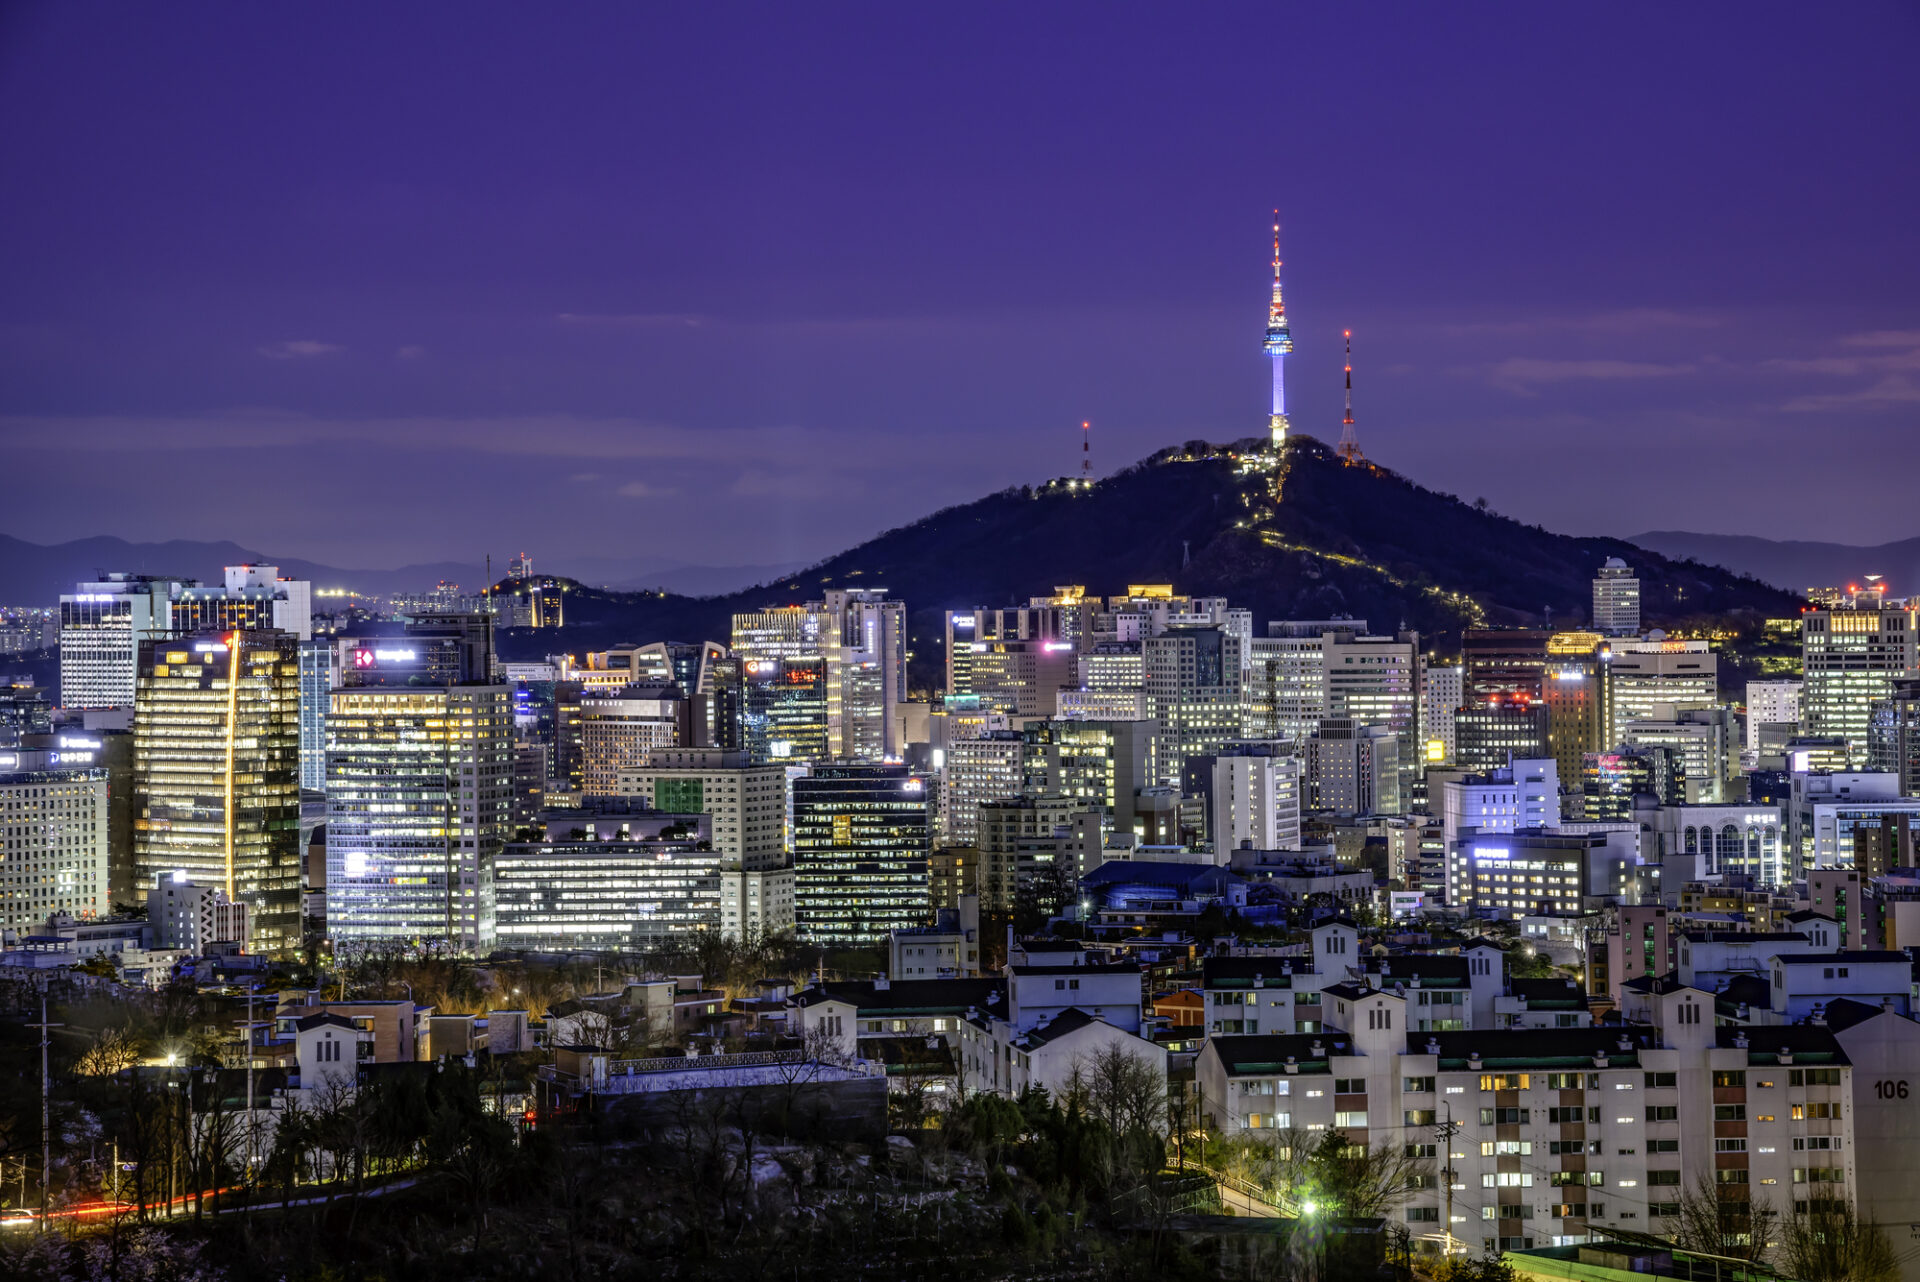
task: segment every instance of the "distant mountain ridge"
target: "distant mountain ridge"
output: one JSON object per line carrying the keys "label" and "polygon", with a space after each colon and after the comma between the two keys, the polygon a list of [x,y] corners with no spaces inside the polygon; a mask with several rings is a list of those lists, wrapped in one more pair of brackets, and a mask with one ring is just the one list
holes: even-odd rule
{"label": "distant mountain ridge", "polygon": [[[440,562],[412,564],[389,570],[339,568],[296,557],[275,557],[231,542],[178,540],[141,544],[111,536],[98,536],[49,546],[0,534],[0,606],[44,606],[56,603],[59,595],[104,571],[181,575],[212,583],[220,583],[224,566],[250,562],[277,565],[286,577],[309,580],[318,588],[342,588],[378,594],[425,591],[444,579],[478,591],[485,577],[484,563]],[[617,588],[663,590],[697,596],[736,590],[742,584],[791,572],[795,565],[714,566],[589,557],[535,566],[544,574],[561,570],[585,582],[614,584]],[[506,557],[495,558],[494,573],[504,573]]]}
{"label": "distant mountain ridge", "polygon": [[1688,558],[1744,574],[1797,594],[1814,587],[1845,586],[1873,573],[1885,576],[1892,596],[1920,595],[1920,537],[1867,547],[1811,541],[1781,541],[1750,536],[1703,534],[1680,531],[1654,531],[1632,537],[1631,543],[1669,557]]}
{"label": "distant mountain ridge", "polygon": [[932,514],[766,585],[707,599],[583,590],[569,597],[567,630],[506,636],[502,648],[515,658],[545,654],[560,640],[573,652],[626,641],[727,639],[732,613],[816,599],[824,586],[880,586],[907,603],[917,682],[923,689],[939,669],[943,610],[1021,604],[1060,585],[1084,585],[1090,594],[1119,595],[1132,583],[1172,583],[1181,593],[1225,597],[1254,611],[1257,631],[1270,619],[1361,618],[1380,632],[1407,626],[1440,638],[1478,624],[1571,626],[1589,615],[1594,572],[1608,557],[1621,556],[1639,571],[1648,626],[1742,609],[1777,615],[1795,607],[1794,597],[1757,580],[1667,558],[1615,538],[1570,538],[1485,511],[1376,466],[1348,467],[1313,437],[1295,436],[1287,450],[1275,503],[1273,474],[1241,466],[1241,458],[1262,446],[1256,439],[1221,447],[1198,441],[1160,452],[1084,489],[1061,482],[1014,488]]}

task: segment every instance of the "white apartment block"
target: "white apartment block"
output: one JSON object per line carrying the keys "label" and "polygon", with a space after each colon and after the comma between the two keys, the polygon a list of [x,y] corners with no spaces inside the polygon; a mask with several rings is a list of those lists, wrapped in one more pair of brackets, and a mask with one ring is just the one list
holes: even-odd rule
{"label": "white apartment block", "polygon": [[[1428,1175],[1395,1213],[1414,1234],[1440,1232],[1451,1182],[1453,1222],[1445,1227],[1472,1250],[1582,1243],[1600,1228],[1667,1234],[1676,1231],[1680,1200],[1701,1178],[1785,1204],[1856,1193],[1852,1067],[1831,1028],[1716,1028],[1711,994],[1670,984],[1639,995],[1643,1026],[1410,1032],[1403,995],[1355,983],[1329,989],[1334,1025],[1353,1031],[1211,1038],[1197,1060],[1195,1085],[1211,1123],[1229,1136],[1287,1136],[1339,1130],[1353,1143],[1398,1143],[1429,1164]],[[1443,1149],[1437,1125],[1448,1120],[1462,1128]]]}

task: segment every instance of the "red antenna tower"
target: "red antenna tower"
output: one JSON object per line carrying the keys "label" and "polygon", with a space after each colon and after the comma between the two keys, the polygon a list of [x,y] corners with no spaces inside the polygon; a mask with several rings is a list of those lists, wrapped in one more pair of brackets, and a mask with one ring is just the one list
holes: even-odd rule
{"label": "red antenna tower", "polygon": [[1090,441],[1090,421],[1083,421],[1082,425],[1083,439],[1083,457],[1081,478],[1084,485],[1091,486]]}
{"label": "red antenna tower", "polygon": [[1351,331],[1347,329],[1344,333],[1346,349],[1345,382],[1345,409],[1342,435],[1336,452],[1348,466],[1364,463],[1365,459],[1356,439],[1352,401]]}

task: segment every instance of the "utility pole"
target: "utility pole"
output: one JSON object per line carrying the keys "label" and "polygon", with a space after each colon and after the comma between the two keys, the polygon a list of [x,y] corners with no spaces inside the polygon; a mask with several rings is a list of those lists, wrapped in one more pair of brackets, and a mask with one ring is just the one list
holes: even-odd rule
{"label": "utility pole", "polygon": [[256,1162],[256,1137],[254,1091],[254,1034],[253,1007],[257,991],[257,985],[250,985],[248,989],[246,1026],[244,1034],[247,1078],[247,1182],[250,1190],[254,1181]]}
{"label": "utility pole", "polygon": [[[42,1084],[41,1116],[42,1136],[41,1200],[40,1216],[41,1227],[44,1232],[48,1224],[50,1178],[51,1174],[50,1083],[49,1061],[50,1029],[61,1026],[48,1021],[47,988],[44,982],[41,987],[41,1017],[39,1023],[27,1025],[41,1030]],[[23,1162],[23,1191],[24,1187],[24,1166]]]}
{"label": "utility pole", "polygon": [[1441,1148],[1440,1155],[1443,1161],[1442,1177],[1444,1182],[1445,1204],[1445,1213],[1443,1257],[1451,1257],[1454,1242],[1454,1235],[1451,1228],[1454,1199],[1454,1171],[1451,1164],[1451,1141],[1462,1129],[1461,1125],[1452,1121],[1450,1104],[1446,1104],[1443,1121],[1434,1125],[1433,1130]]}

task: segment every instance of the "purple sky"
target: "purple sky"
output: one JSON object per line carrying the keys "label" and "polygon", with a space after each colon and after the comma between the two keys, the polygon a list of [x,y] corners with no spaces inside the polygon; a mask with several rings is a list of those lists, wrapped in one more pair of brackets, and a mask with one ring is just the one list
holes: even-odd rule
{"label": "purple sky", "polygon": [[1566,532],[1630,534],[1656,527],[1872,542],[1920,534],[1912,496],[1920,465],[1920,10],[1864,0],[1850,5],[560,5],[7,4],[0,13],[0,449],[9,479],[0,530],[28,539],[229,537],[271,553],[370,566],[527,549],[558,570],[569,555],[719,563],[806,560],[944,505],[1076,469],[1083,416],[1103,471],[1180,440],[1261,432],[1268,209],[1281,206],[1293,333],[1289,391],[1298,428],[1338,436],[1341,328],[1355,330],[1357,424],[1369,455],[1424,482]]}

